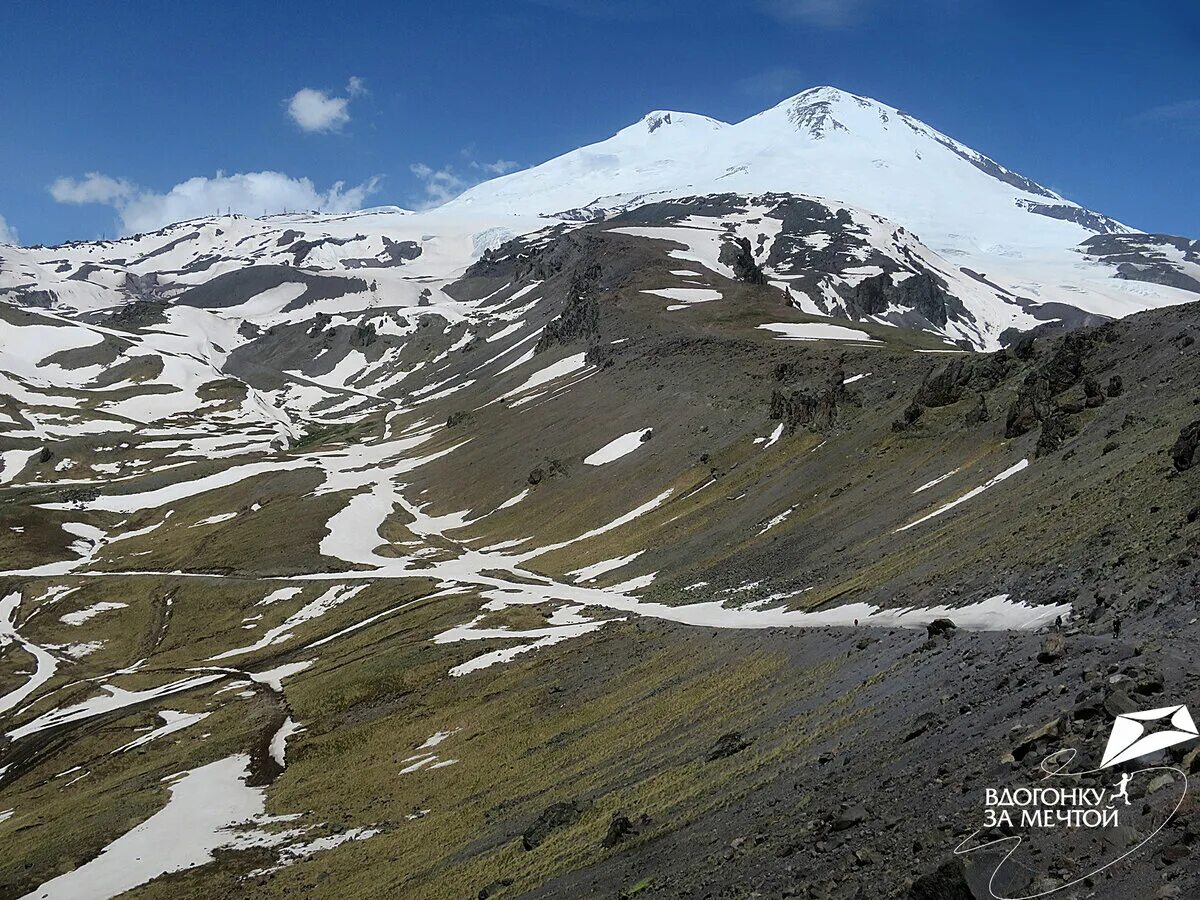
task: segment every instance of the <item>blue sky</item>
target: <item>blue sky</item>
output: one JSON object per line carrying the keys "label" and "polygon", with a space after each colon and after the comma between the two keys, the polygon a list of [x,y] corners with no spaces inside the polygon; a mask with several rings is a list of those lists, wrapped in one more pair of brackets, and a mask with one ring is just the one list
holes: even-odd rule
{"label": "blue sky", "polygon": [[[286,5],[238,3],[10,4],[0,34],[5,84],[0,97],[0,215],[25,244],[111,236],[202,202],[303,204],[314,197],[333,206],[427,203],[512,165],[526,166],[607,136],[653,109],[680,109],[735,122],[811,85],[831,84],[890,103],[1069,197],[1146,230],[1200,236],[1200,5],[1195,2],[1024,2],[976,0],[508,0],[504,2],[387,2],[335,5],[294,0]],[[233,177],[256,172],[282,173],[263,181]]]}

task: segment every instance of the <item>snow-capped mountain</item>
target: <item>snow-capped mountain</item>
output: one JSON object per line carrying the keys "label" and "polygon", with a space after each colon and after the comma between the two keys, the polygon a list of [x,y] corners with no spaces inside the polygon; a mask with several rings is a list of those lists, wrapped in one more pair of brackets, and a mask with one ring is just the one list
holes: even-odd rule
{"label": "snow-capped mountain", "polygon": [[1134,230],[1110,218],[1085,209],[893,107],[831,87],[815,87],[734,125],[690,113],[655,111],[606,140],[575,150],[535,167],[481,184],[452,202],[451,207],[486,211],[492,215],[549,214],[608,201],[616,195],[790,192],[819,197],[869,210],[913,231],[940,253],[1009,253],[1020,249],[1070,246],[1095,233],[1124,233]]}
{"label": "snow-capped mountain", "polygon": [[[618,216],[652,203],[704,196],[795,196],[827,208],[833,231],[803,227],[809,252],[847,240],[835,213],[843,208],[867,247],[839,264],[838,290],[804,266],[816,264],[811,252],[796,256],[797,235],[751,201],[727,212],[739,232],[751,238],[767,281],[783,289],[796,307],[809,313],[923,327],[983,349],[998,347],[1010,335],[1046,322],[1077,323],[1187,301],[1194,296],[1195,279],[1183,272],[1189,260],[1173,250],[1164,255],[1142,240],[1123,246],[1112,241],[1140,233],[1100,213],[1088,210],[893,107],[830,87],[816,87],[734,125],[691,113],[655,111],[604,141],[479,185],[438,209],[416,212],[388,207],[353,214],[215,218],[184,223],[118,241],[78,243],[55,248],[0,249],[0,295],[22,303],[80,310],[110,307],[131,298],[171,299],[220,277],[227,288],[235,271],[285,265],[310,274],[288,276],[294,287],[278,290],[278,300],[306,279],[340,272],[358,281],[328,289],[324,311],[337,312],[341,295],[363,291],[363,278],[386,303],[408,307],[453,281],[486,250],[554,223],[573,228]],[[928,275],[961,306],[962,315],[914,320],[906,307],[843,301],[861,280]],[[249,281],[266,289],[281,284],[259,271]],[[872,255],[909,261],[882,267]],[[701,235],[676,229],[675,238]]]}

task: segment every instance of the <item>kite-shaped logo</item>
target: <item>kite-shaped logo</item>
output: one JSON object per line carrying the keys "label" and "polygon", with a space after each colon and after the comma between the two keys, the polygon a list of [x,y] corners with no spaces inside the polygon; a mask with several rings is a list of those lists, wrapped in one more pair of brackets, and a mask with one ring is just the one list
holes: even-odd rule
{"label": "kite-shaped logo", "polygon": [[[1118,715],[1114,724],[1101,761],[1101,768],[1112,766],[1200,737],[1193,719],[1185,705],[1179,705],[1146,711],[1134,712]],[[1157,724],[1161,730],[1150,731]]]}

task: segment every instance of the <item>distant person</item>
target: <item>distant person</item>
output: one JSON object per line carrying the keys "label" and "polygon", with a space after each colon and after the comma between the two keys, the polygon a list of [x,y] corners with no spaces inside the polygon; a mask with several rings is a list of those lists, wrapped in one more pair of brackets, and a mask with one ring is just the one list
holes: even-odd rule
{"label": "distant person", "polygon": [[1121,620],[1119,616],[1114,616],[1112,627],[1112,631],[1114,639],[1120,638]]}

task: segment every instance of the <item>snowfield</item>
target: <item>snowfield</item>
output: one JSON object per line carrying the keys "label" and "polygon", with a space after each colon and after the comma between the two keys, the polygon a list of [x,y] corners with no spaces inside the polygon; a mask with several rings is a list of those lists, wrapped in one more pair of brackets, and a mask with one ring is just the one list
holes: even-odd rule
{"label": "snowfield", "polygon": [[633,452],[643,445],[652,431],[651,429],[644,429],[624,434],[616,438],[593,453],[584,458],[584,463],[591,466],[600,466],[626,456]]}

